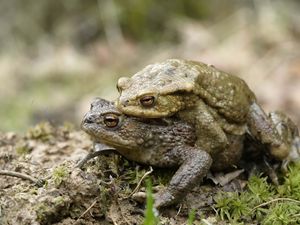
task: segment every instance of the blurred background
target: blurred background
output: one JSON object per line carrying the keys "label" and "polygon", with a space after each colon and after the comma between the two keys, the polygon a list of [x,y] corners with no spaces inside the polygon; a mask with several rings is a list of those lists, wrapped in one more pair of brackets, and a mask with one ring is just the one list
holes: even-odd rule
{"label": "blurred background", "polygon": [[294,0],[218,0],[164,0],[84,0],[44,1],[28,0],[0,0],[0,131],[21,131],[38,122],[48,120],[55,124],[61,124],[67,121],[79,125],[83,115],[89,108],[89,104],[94,97],[98,96],[112,100],[117,97],[116,82],[119,76],[130,76],[148,64],[171,58],[183,58],[197,60],[214,65],[221,70],[240,76],[245,79],[267,111],[278,109],[284,111],[300,125],[300,0]]}

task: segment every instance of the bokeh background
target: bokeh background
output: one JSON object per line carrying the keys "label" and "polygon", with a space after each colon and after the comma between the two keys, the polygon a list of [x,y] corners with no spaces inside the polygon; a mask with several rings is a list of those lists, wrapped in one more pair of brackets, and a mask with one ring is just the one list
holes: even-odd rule
{"label": "bokeh background", "polygon": [[148,64],[170,58],[183,58],[197,60],[212,64],[222,70],[240,76],[245,79],[267,111],[278,109],[284,111],[300,125],[300,0],[294,0],[213,0],[209,1],[203,0],[82,0],[44,1],[28,0],[0,0],[0,131],[23,131],[29,126],[41,121],[47,120],[55,124],[70,122],[78,126],[84,113],[88,110],[90,102],[96,95],[113,101],[118,95],[115,85],[119,76],[130,76]]}

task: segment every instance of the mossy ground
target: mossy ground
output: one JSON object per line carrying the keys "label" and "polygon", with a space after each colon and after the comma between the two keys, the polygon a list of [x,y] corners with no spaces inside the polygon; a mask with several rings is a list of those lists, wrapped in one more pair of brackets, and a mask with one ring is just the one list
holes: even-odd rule
{"label": "mossy ground", "polygon": [[[158,169],[154,168],[153,173],[147,173],[152,170],[147,166],[142,166],[115,155],[104,155],[87,163],[82,169],[74,168],[76,162],[91,150],[92,143],[86,135],[67,126],[56,128],[47,123],[43,123],[31,128],[23,135],[17,135],[13,133],[0,133],[0,170],[7,170],[20,172],[45,181],[43,186],[37,186],[29,181],[7,176],[0,176],[0,202],[1,207],[0,224],[71,224],[75,223],[82,224],[188,224],[299,224],[300,200],[300,164],[294,164],[290,166],[286,174],[278,173],[280,179],[280,185],[276,186],[270,183],[265,176],[253,176],[248,179],[236,178],[224,187],[216,186],[208,179],[192,190],[181,203],[163,210],[158,214],[153,208],[153,201],[152,194],[160,187],[167,184],[174,170]],[[141,192],[146,191],[148,198],[147,204],[132,200],[133,191]],[[242,184],[240,189],[235,184]],[[149,183],[151,179],[152,191]],[[142,180],[141,185],[137,184]]]}

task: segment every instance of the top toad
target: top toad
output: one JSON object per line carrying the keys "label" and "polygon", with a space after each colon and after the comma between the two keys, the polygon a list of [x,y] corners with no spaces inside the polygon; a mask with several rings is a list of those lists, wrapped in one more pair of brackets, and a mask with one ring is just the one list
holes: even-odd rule
{"label": "top toad", "polygon": [[130,78],[123,77],[119,79],[117,86],[120,96],[116,103],[119,110],[126,114],[140,117],[153,118],[169,117],[175,114],[181,119],[195,126],[197,137],[197,145],[213,155],[217,154],[223,149],[228,147],[228,142],[226,134],[241,135],[245,133],[247,128],[254,137],[264,144],[270,145],[270,155],[277,159],[283,159],[288,155],[289,151],[287,147],[281,139],[273,124],[258,104],[257,104],[255,96],[244,81],[237,77],[218,70],[211,66],[199,62],[175,59],[170,59],[163,62],[150,65],[141,70]]}

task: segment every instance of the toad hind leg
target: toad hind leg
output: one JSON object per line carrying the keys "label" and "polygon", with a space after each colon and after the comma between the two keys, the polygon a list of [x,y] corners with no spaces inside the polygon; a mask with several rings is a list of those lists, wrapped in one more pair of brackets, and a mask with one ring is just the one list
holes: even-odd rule
{"label": "toad hind leg", "polygon": [[273,123],[258,104],[254,102],[250,107],[247,120],[247,124],[251,134],[252,135],[258,140],[262,142],[263,144],[267,144],[269,147],[270,155],[277,159],[281,160],[287,157],[289,153],[289,149],[287,145],[283,142]]}
{"label": "toad hind leg", "polygon": [[155,195],[155,207],[158,208],[167,206],[173,204],[177,202],[190,190],[196,185],[200,182],[210,169],[212,163],[212,159],[208,153],[197,148],[192,147],[188,147],[184,150],[182,147],[178,147],[169,152],[174,157],[178,159],[181,164],[179,168],[172,178],[167,188]]}

